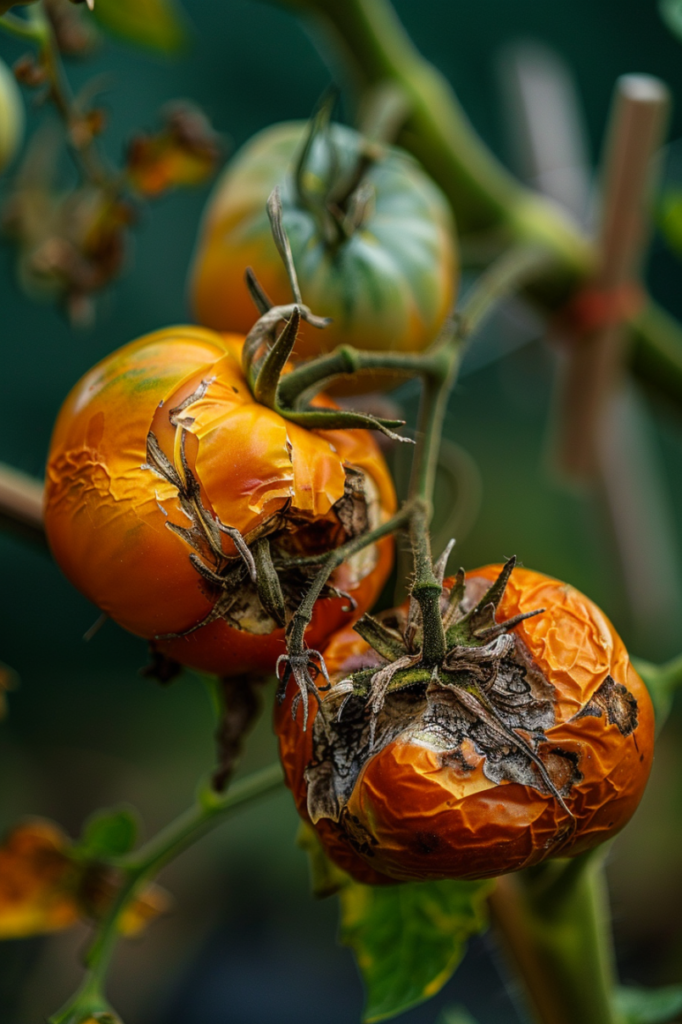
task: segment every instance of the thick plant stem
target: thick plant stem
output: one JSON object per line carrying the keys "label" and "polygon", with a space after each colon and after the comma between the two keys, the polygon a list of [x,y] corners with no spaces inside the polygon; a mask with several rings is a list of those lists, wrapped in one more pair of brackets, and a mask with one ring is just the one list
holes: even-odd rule
{"label": "thick plant stem", "polygon": [[[397,85],[413,108],[398,142],[414,153],[448,196],[462,233],[493,233],[508,241],[534,240],[548,246],[556,257],[553,273],[540,287],[529,289],[547,312],[554,313],[592,273],[595,255],[591,241],[550,202],[520,184],[504,169],[470,125],[446,79],[418,53],[388,0],[269,0],[309,17],[323,39],[322,52],[350,78],[360,104],[364,95],[383,83]],[[632,322],[633,342],[630,365],[639,378],[671,398],[677,404],[682,405],[682,326],[652,302]]]}
{"label": "thick plant stem", "polygon": [[415,154],[451,200],[461,232],[480,231],[506,224],[513,228],[513,238],[540,240],[562,251],[569,276],[582,273],[590,258],[589,247],[576,228],[563,217],[556,207],[523,187],[494,157],[471,126],[447,81],[416,49],[388,0],[279,0],[280,4],[312,16],[317,27],[329,38],[360,100],[367,91],[382,83],[392,83],[402,91],[412,109],[398,141]]}
{"label": "thick plant stem", "polygon": [[625,1024],[613,1005],[615,979],[602,851],[593,851],[571,860],[557,860],[519,874],[500,877],[490,900],[492,913],[506,948],[522,978],[537,1024]]}
{"label": "thick plant stem", "polygon": [[430,506],[418,499],[412,516],[410,533],[414,563],[414,580],[411,590],[412,595],[421,607],[423,628],[422,659],[425,667],[434,668],[442,663],[446,653],[446,646],[440,608],[442,586],[434,572],[428,524],[430,516]]}
{"label": "thick plant stem", "polygon": [[196,805],[178,818],[137,851],[117,862],[116,866],[123,872],[124,880],[117,897],[100,927],[97,935],[86,955],[87,972],[84,981],[75,995],[60,1011],[50,1018],[50,1024],[68,1024],[75,1020],[84,1020],[88,1013],[104,1012],[108,1009],[103,990],[104,982],[119,935],[118,924],[122,914],[144,884],[154,877],[165,864],[221,823],[236,808],[281,786],[283,779],[281,765],[275,764],[252,774],[234,784],[226,795],[219,795],[213,789],[202,792]]}

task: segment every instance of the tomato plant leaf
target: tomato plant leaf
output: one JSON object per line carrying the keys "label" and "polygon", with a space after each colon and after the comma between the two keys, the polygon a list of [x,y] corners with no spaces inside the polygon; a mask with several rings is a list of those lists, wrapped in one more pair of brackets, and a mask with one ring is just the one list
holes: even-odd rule
{"label": "tomato plant leaf", "polygon": [[682,0],[659,0],[659,12],[664,22],[671,32],[682,40]]}
{"label": "tomato plant leaf", "polygon": [[373,887],[351,882],[340,891],[341,913],[341,941],[353,949],[366,987],[367,997],[363,1021],[367,1024],[389,1018],[414,1006],[435,995],[450,977],[462,959],[468,937],[486,926],[485,900],[494,882],[445,881],[408,883],[384,887]]}
{"label": "tomato plant leaf", "polygon": [[656,989],[646,989],[635,987],[620,987],[616,994],[616,1008],[628,1024],[665,1024],[678,1017],[682,1010],[682,985],[674,985]]}
{"label": "tomato plant leaf", "polygon": [[89,859],[96,859],[120,856],[130,851],[134,846],[138,830],[138,822],[136,814],[128,808],[98,811],[87,820],[84,826],[82,835],[75,851],[79,856]]}
{"label": "tomato plant leaf", "polygon": [[438,1019],[437,1024],[478,1024],[475,1020],[465,1008],[461,1007],[453,1007],[444,1009],[441,1015]]}
{"label": "tomato plant leaf", "polygon": [[187,42],[187,23],[184,13],[175,0],[96,0],[93,15],[102,29],[126,42],[165,53],[172,53],[181,49]]}

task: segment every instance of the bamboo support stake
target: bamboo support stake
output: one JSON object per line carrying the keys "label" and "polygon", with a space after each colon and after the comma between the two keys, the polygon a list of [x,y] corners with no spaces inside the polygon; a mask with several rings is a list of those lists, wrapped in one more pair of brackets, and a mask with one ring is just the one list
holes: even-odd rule
{"label": "bamboo support stake", "polygon": [[43,521],[43,486],[41,482],[0,462],[0,522],[17,529],[32,539],[43,543],[45,542]]}
{"label": "bamboo support stake", "polygon": [[632,305],[648,233],[647,211],[653,159],[663,140],[669,104],[669,90],[659,79],[645,75],[626,75],[618,79],[608,134],[601,189],[602,201],[600,225],[597,239],[598,269],[591,287],[582,297],[591,302],[595,319],[603,321],[591,331],[576,332],[571,340],[560,400],[560,422],[557,453],[560,467],[569,478],[584,481],[595,476],[598,466],[599,437],[603,420],[623,368],[625,353],[625,321],[633,315]]}

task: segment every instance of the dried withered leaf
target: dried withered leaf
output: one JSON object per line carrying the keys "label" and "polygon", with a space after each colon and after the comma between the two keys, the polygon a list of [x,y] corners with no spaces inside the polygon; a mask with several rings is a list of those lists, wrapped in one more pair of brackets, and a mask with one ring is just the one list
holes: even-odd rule
{"label": "dried withered leaf", "polygon": [[173,187],[199,185],[212,175],[218,164],[221,150],[218,138],[204,114],[195,106],[186,102],[177,102],[166,107],[163,113],[164,125],[157,133],[139,135],[133,138],[128,148],[126,163],[128,178],[133,188],[140,194],[148,198],[153,198]]}
{"label": "dried withered leaf", "polygon": [[[9,833],[0,849],[0,939],[18,938],[66,929],[81,920],[98,919],[109,909],[117,893],[120,882],[119,874],[107,866],[82,862],[74,853],[74,845],[66,834],[54,823],[39,818],[18,825]],[[171,897],[157,885],[146,886],[124,912],[119,922],[119,931],[126,936],[136,935],[154,918],[169,908]]]}
{"label": "dried withered leaf", "polygon": [[66,852],[69,842],[68,837],[56,826],[48,822],[35,820],[18,826],[11,831],[0,850],[0,939],[14,938],[60,930],[73,925],[79,919],[79,911],[73,893],[76,871]]}

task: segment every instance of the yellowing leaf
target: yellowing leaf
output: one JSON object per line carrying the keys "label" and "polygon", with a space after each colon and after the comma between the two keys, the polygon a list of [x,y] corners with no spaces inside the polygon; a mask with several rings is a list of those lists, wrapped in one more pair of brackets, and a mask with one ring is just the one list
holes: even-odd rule
{"label": "yellowing leaf", "polygon": [[386,1019],[406,1010],[435,995],[450,977],[463,957],[468,936],[484,929],[486,922],[485,901],[493,882],[436,881],[381,887],[371,887],[352,882],[341,890],[341,941],[353,949],[366,987],[367,997],[364,1019],[365,1024]]}
{"label": "yellowing leaf", "polygon": [[184,46],[187,36],[187,25],[184,13],[178,4],[171,0],[96,0],[93,14],[101,28],[129,43],[167,53],[173,53]]}
{"label": "yellowing leaf", "polygon": [[163,113],[164,121],[163,128],[155,134],[136,136],[129,145],[127,156],[127,171],[129,182],[136,191],[148,198],[153,198],[174,187],[199,185],[212,175],[216,168],[220,154],[219,139],[200,109],[187,102],[169,104]]}
{"label": "yellowing leaf", "polygon": [[60,829],[48,822],[34,821],[19,826],[12,831],[0,849],[0,939],[7,939],[54,931],[69,927],[78,920],[79,912],[73,893],[75,870],[65,851],[68,839]]}
{"label": "yellowing leaf", "polygon": [[[83,857],[83,848],[76,846],[60,828],[49,821],[33,820],[18,826],[11,831],[0,850],[0,939],[17,938],[65,929],[82,920],[100,920],[115,900],[123,880],[122,873],[103,863]],[[153,919],[170,907],[170,896],[154,884],[145,887],[125,909],[118,923],[120,932],[125,936],[136,935]]]}
{"label": "yellowing leaf", "polygon": [[121,934],[129,938],[134,935],[138,935],[156,917],[167,912],[172,905],[171,896],[159,885],[149,885],[140,894],[136,900],[124,911],[118,924],[118,928]]}

